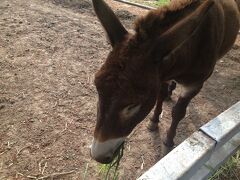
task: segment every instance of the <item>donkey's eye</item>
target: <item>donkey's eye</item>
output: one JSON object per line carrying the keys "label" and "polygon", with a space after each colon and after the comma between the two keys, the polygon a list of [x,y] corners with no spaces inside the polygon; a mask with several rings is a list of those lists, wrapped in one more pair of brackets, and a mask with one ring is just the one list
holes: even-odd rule
{"label": "donkey's eye", "polygon": [[129,118],[136,114],[140,109],[141,105],[139,104],[132,104],[126,107],[121,111],[121,115],[124,119]]}

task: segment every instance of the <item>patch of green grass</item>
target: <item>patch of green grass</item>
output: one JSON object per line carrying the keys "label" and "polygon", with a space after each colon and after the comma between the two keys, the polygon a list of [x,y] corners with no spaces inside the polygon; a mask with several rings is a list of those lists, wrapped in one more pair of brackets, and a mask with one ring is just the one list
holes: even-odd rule
{"label": "patch of green grass", "polygon": [[159,0],[155,2],[155,6],[159,6],[164,5],[170,2],[168,1],[170,0]]}
{"label": "patch of green grass", "polygon": [[100,173],[104,178],[104,180],[118,180],[119,178],[119,174],[118,170],[120,163],[121,158],[122,160],[124,148],[124,144],[122,144],[115,159],[109,164],[104,164],[100,165],[99,175]]}
{"label": "patch of green grass", "polygon": [[118,180],[119,178],[119,171],[118,173],[117,169],[111,170],[111,168],[109,164],[102,164],[104,165],[100,165],[99,169],[100,167],[99,173],[102,177],[103,175],[104,180]]}
{"label": "patch of green grass", "polygon": [[208,179],[210,180],[222,180],[229,179],[240,180],[240,150],[233,156],[222,166]]}
{"label": "patch of green grass", "polygon": [[88,170],[89,164],[87,162],[85,169],[83,177],[83,180],[86,180],[87,178]]}
{"label": "patch of green grass", "polygon": [[154,0],[150,1],[142,0],[129,0],[129,1],[138,3],[154,7],[158,7],[166,4],[170,2],[170,0],[156,0],[158,1]]}

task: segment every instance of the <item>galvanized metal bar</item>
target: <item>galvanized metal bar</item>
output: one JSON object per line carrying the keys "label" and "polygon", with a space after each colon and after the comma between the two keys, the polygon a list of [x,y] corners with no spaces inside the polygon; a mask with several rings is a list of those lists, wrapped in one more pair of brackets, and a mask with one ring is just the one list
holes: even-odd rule
{"label": "galvanized metal bar", "polygon": [[209,136],[213,139],[217,141],[217,145],[216,150],[228,141],[236,134],[239,132],[240,128],[240,102],[238,102],[230,108],[215,118],[211,121],[200,128],[200,130],[207,134]]}
{"label": "galvanized metal bar", "polygon": [[217,168],[225,161],[227,157],[231,156],[240,146],[240,130],[239,126],[240,120],[240,101],[208,123],[202,127],[196,132],[172,151],[146,172],[137,180],[152,180],[169,179],[167,180],[183,179],[183,180],[192,178],[192,180],[204,179],[208,177],[213,171],[209,170],[211,169],[213,170]]}
{"label": "galvanized metal bar", "polygon": [[149,170],[141,176],[138,180],[177,180],[175,179],[184,180],[189,179],[210,157],[215,146],[216,142],[208,137],[208,136],[201,132],[196,132],[173,150],[163,158]]}
{"label": "galvanized metal bar", "polygon": [[134,6],[145,9],[150,10],[156,9],[156,8],[149,6],[143,5],[138,3],[134,3],[126,0],[113,0],[115,1],[123,3]]}
{"label": "galvanized metal bar", "polygon": [[236,153],[237,149],[238,151],[240,147],[240,132],[236,135],[225,144],[217,150],[213,152],[212,156],[190,179],[191,180],[204,180],[206,179],[214,173],[229,157]]}

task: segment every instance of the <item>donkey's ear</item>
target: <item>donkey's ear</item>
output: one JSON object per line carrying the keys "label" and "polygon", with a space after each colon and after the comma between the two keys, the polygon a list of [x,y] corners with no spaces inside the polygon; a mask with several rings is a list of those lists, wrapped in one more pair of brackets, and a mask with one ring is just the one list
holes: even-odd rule
{"label": "donkey's ear", "polygon": [[182,47],[185,43],[189,41],[198,30],[205,19],[206,18],[210,8],[212,7],[214,3],[213,0],[205,0],[192,14],[179,21],[173,26],[164,32],[158,39],[158,44],[162,47],[164,43],[164,46],[162,50],[164,53],[164,58],[165,60],[170,59],[169,57],[176,51]]}
{"label": "donkey's ear", "polygon": [[114,13],[110,7],[102,0],[92,0],[93,2],[94,9],[101,23],[106,31],[111,44],[113,46],[124,39],[125,35],[129,33],[127,31],[124,27]]}

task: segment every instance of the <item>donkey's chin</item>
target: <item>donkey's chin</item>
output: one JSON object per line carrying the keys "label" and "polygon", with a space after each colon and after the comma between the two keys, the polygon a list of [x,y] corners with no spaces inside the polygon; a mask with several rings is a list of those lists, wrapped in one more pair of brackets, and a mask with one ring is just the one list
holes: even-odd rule
{"label": "donkey's chin", "polygon": [[117,138],[108,140],[103,142],[100,142],[95,139],[94,140],[92,144],[90,153],[92,158],[98,162],[104,164],[108,164],[112,162],[119,152],[120,148],[124,142],[125,138],[126,137],[120,137],[122,138]]}
{"label": "donkey's chin", "polygon": [[100,158],[102,157],[98,158],[94,158],[94,160],[95,160],[99,163],[104,164],[108,164],[112,162],[114,158],[114,156],[112,157],[106,157]]}

